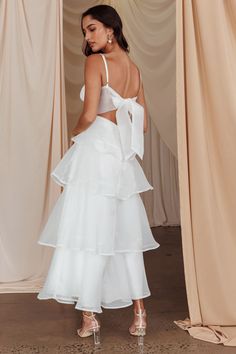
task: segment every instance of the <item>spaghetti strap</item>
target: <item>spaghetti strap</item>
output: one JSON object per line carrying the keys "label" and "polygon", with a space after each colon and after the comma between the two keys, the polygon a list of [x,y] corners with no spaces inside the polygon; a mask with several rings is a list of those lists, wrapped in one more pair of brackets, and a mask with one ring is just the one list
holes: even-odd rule
{"label": "spaghetti strap", "polygon": [[98,54],[101,54],[102,57],[105,65],[106,73],[106,78],[107,82],[106,84],[107,86],[109,82],[108,67],[107,62],[105,57],[104,54],[100,53]]}

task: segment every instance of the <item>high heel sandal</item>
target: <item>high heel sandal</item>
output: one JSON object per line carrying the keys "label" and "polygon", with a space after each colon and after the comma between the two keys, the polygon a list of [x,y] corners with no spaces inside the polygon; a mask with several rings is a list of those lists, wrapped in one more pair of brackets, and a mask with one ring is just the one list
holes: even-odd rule
{"label": "high heel sandal", "polygon": [[98,320],[96,318],[94,313],[91,313],[91,315],[86,315],[88,314],[83,313],[82,327],[79,329],[77,329],[77,332],[80,337],[87,337],[93,335],[94,337],[94,343],[95,345],[99,345],[100,343],[100,324]]}
{"label": "high heel sandal", "polygon": [[146,311],[141,309],[139,309],[137,313],[135,309],[134,311],[134,315],[135,315],[133,323],[129,328],[129,331],[131,335],[138,336],[145,336],[146,334],[146,325],[147,327],[146,320]]}
{"label": "high heel sandal", "polygon": [[144,337],[146,334],[146,329],[147,325],[146,320],[146,310],[139,309],[137,313],[135,309],[134,312],[134,320],[132,324],[129,328],[129,333],[134,336],[138,336],[138,343],[139,345],[143,345],[144,341]]}

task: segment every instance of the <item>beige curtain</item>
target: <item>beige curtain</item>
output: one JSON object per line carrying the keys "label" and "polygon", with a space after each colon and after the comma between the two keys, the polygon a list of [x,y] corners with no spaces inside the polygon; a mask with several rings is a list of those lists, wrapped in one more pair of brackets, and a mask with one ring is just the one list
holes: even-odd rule
{"label": "beige curtain", "polygon": [[236,278],[235,274],[236,264],[236,220],[235,216],[236,204],[236,185],[235,181],[236,167],[236,110],[235,93],[236,71],[236,2],[232,0],[201,1],[197,0],[177,0],[177,121],[181,218],[185,274],[190,319],[175,322],[182,328],[187,330],[193,337],[215,343],[222,343],[229,346],[236,346]]}
{"label": "beige curtain", "polygon": [[50,1],[44,0],[37,1],[25,0],[14,1],[2,0],[0,4],[0,118],[1,122],[0,137],[0,159],[1,163],[0,206],[0,292],[30,292],[37,291],[42,284],[51,254],[51,250],[37,244],[39,233],[51,209],[60,193],[60,188],[50,180],[49,175],[51,169],[61,158],[68,146],[64,92],[64,78],[62,48],[62,1],[54,0]]}
{"label": "beige curtain", "polygon": [[80,17],[83,11],[92,6],[99,4],[107,4],[113,6],[121,16],[124,28],[124,33],[130,46],[130,56],[141,69],[150,117],[149,131],[145,136],[145,153],[143,161],[139,160],[150,182],[154,186],[154,190],[141,194],[146,208],[149,220],[151,226],[168,225],[180,225],[179,204],[178,173],[176,137],[175,74],[175,0],[150,0],[146,1],[136,0],[114,0],[100,1],[96,0],[83,2],[68,0],[64,0],[64,42],[66,97],[69,134],[76,123],[82,108],[82,104],[79,98],[79,92],[83,82],[83,73],[84,57],[81,50],[82,36],[80,25]]}

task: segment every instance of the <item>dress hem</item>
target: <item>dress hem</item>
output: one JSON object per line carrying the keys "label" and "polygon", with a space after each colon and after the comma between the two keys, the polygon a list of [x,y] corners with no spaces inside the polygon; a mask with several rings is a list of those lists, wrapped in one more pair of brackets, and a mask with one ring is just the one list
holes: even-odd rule
{"label": "dress hem", "polygon": [[160,244],[158,242],[155,246],[151,247],[152,246],[139,250],[118,250],[112,253],[101,253],[97,252],[93,249],[86,249],[65,247],[62,245],[55,245],[38,241],[37,243],[43,246],[46,246],[56,248],[62,248],[64,247],[66,249],[83,252],[90,252],[101,255],[102,256],[113,256],[117,253],[141,253],[155,249],[159,248],[160,246]]}
{"label": "dress hem", "polygon": [[[121,200],[126,200],[136,194],[140,194],[146,192],[150,190],[154,190],[154,187],[149,184],[146,188],[143,188],[139,190],[137,190],[125,196],[119,196],[119,194],[110,194],[105,192],[100,194],[112,198],[117,198]],[[52,180],[57,184],[62,187],[64,188],[68,185],[74,184],[76,182],[68,182],[64,181],[57,176],[57,175],[52,172],[51,175]]]}
{"label": "dress hem", "polygon": [[[110,306],[101,304],[100,311],[93,309],[75,305],[75,309],[77,310],[84,311],[102,313],[102,308],[107,309],[116,309],[125,308],[131,306],[133,303],[133,301],[146,298],[152,295],[150,291],[147,294],[139,296],[135,298],[132,298],[130,302],[124,305],[120,306]],[[40,300],[52,300],[50,299],[57,301],[58,303],[74,305],[77,300],[69,300],[67,301],[62,299],[62,300],[56,297],[51,296],[39,297],[39,295],[36,297]]]}

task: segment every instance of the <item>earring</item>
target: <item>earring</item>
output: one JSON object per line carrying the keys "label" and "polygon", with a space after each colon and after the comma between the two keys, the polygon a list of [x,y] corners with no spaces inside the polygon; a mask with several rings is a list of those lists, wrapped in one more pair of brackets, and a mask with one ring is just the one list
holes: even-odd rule
{"label": "earring", "polygon": [[108,43],[112,43],[112,39],[108,37],[107,41]]}

